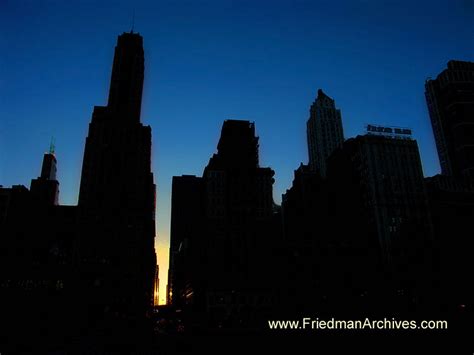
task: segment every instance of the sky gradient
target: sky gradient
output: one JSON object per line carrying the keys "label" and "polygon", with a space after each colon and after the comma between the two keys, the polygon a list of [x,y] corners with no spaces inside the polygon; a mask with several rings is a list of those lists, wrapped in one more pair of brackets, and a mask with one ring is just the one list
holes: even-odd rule
{"label": "sky gradient", "polygon": [[345,137],[349,138],[363,133],[367,123],[411,127],[419,144],[425,177],[435,175],[440,170],[424,96],[424,81],[442,71],[450,59],[474,61],[474,2],[470,0],[422,1],[357,0],[351,1],[112,1],[48,1],[2,0],[0,7],[0,184],[7,187],[16,184],[30,185],[30,180],[39,176],[43,153],[48,150],[51,137],[55,136],[61,204],[73,205],[77,203],[84,146],[93,105],[106,105],[114,50],[118,35],[131,29],[132,18],[135,11],[135,31],[144,36],[145,58],[145,79],[141,121],[152,127],[153,137],[152,166],[157,186],[157,233],[156,244],[160,268],[160,299],[164,299],[168,264],[171,177],[175,175],[188,174],[200,175],[216,147],[223,119],[254,120],[260,140],[260,164],[275,169],[274,199],[280,204],[282,193],[291,186],[293,171],[302,162],[307,163],[306,124],[309,108],[320,87],[333,99],[341,110]]}

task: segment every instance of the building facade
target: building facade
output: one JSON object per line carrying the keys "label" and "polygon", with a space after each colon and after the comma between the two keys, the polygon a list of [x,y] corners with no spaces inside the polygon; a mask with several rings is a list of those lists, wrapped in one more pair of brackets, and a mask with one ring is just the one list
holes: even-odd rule
{"label": "building facade", "polygon": [[141,100],[144,75],[144,60],[143,39],[139,34],[131,32],[120,35],[115,50],[109,94],[108,105],[94,107],[84,151],[78,207],[79,236],[76,245],[77,280],[78,294],[94,306],[83,310],[85,324],[98,323],[98,328],[111,329],[120,321],[140,321],[153,305],[156,258],[154,250],[155,226],[155,188],[151,166],[151,127],[143,125],[140,121]]}
{"label": "building facade", "polygon": [[172,182],[171,221],[171,228],[168,285],[168,304],[178,307],[200,304],[204,301],[198,297],[201,295],[200,288],[202,284],[201,280],[206,278],[201,267],[204,261],[199,255],[202,255],[201,246],[203,242],[204,214],[204,190],[203,178],[190,175],[179,176],[174,176]]}
{"label": "building facade", "polygon": [[474,249],[474,243],[471,237],[472,216],[474,216],[474,184],[470,178],[459,178],[439,174],[432,177],[425,178],[425,184],[427,188],[428,199],[431,212],[435,239],[438,276],[437,278],[439,283],[437,297],[441,304],[448,305],[453,308],[469,304],[474,295],[472,288],[466,281],[473,278],[473,270],[471,266],[471,256]]}
{"label": "building facade", "polygon": [[344,141],[343,129],[340,109],[336,108],[334,100],[328,96],[319,88],[317,98],[311,106],[310,111],[310,117],[307,122],[307,137],[310,169],[319,173],[322,177],[326,177],[326,161],[335,149],[341,146]]}
{"label": "building facade", "polygon": [[405,309],[414,304],[427,305],[426,299],[432,290],[433,278],[433,253],[434,245],[432,225],[417,142],[409,136],[400,136],[388,134],[367,134],[346,140],[341,149],[335,152],[329,161],[328,179],[330,186],[329,212],[333,228],[328,254],[338,267],[333,269],[327,268],[324,274],[330,276],[324,286],[337,298],[340,293],[341,279],[351,283],[351,303],[364,304],[361,309],[368,309],[378,313],[391,309]]}
{"label": "building facade", "polygon": [[474,63],[451,60],[445,70],[438,75],[436,79],[428,79],[425,84],[425,93],[441,167],[442,174],[459,177],[463,176],[474,177]]}
{"label": "building facade", "polygon": [[425,83],[425,94],[441,168],[441,174],[425,179],[433,227],[436,250],[434,256],[436,263],[438,291],[436,299],[441,308],[450,309],[467,306],[474,295],[465,280],[472,278],[472,269],[470,262],[473,246],[469,233],[470,227],[474,213],[474,75],[474,62],[450,60],[446,68],[434,79],[428,79]]}
{"label": "building facade", "polygon": [[282,262],[285,266],[283,277],[286,281],[284,291],[285,307],[295,313],[312,310],[317,306],[316,294],[320,285],[320,267],[323,261],[328,231],[331,227],[328,223],[328,204],[329,194],[327,181],[314,171],[310,169],[308,165],[300,164],[299,168],[295,170],[292,185],[282,196],[282,217],[284,244]]}
{"label": "building facade", "polygon": [[31,189],[21,185],[15,185],[10,188],[0,188],[0,293],[2,297],[0,308],[1,318],[0,325],[3,330],[0,336],[0,343],[7,345],[16,344],[23,344],[25,339],[36,344],[45,344],[63,339],[72,326],[70,309],[73,284],[72,274],[73,266],[73,249],[75,238],[77,211],[77,206],[62,206],[58,204],[59,192],[59,183],[56,179],[56,157],[50,152],[44,154],[40,177],[31,180]]}
{"label": "building facade", "polygon": [[355,199],[367,213],[367,227],[373,234],[385,262],[390,263],[393,257],[395,244],[401,231],[409,225],[419,229],[420,235],[429,235],[430,227],[430,222],[422,169],[417,143],[409,137],[403,137],[367,134],[346,140],[342,149],[335,154],[330,163],[331,167],[330,177],[335,184],[334,189],[342,188],[345,180],[354,193],[348,193],[347,197]]}
{"label": "building facade", "polygon": [[255,125],[249,121],[226,120],[223,125],[216,154],[212,156],[204,170],[203,177],[185,176],[173,178],[172,215],[169,282],[172,305],[194,304],[196,313],[202,315],[201,325],[212,328],[242,329],[254,326],[260,317],[276,305],[277,291],[278,263],[274,253],[280,233],[280,227],[276,222],[276,210],[272,197],[273,170],[259,166],[258,139],[255,135]]}

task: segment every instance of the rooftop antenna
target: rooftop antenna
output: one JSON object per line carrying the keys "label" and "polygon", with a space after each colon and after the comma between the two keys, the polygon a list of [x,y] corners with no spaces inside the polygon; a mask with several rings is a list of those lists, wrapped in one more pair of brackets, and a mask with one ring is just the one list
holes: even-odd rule
{"label": "rooftop antenna", "polygon": [[51,138],[50,144],[49,153],[53,155],[55,154],[55,140],[53,135]]}
{"label": "rooftop antenna", "polygon": [[129,32],[133,34],[134,27],[135,17],[135,9],[133,9],[132,20],[131,32]]}

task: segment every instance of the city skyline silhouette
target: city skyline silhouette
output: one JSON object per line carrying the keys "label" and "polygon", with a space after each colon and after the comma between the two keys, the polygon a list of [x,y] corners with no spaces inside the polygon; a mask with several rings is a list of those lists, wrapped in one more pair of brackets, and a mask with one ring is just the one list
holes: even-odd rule
{"label": "city skyline silhouette", "polygon": [[[193,5],[185,9],[168,4],[150,5],[145,2],[136,8],[135,30],[144,35],[147,54],[143,121],[154,126],[153,153],[153,168],[157,178],[157,247],[161,269],[161,296],[165,293],[169,233],[171,181],[172,175],[191,174],[199,175],[214,147],[222,121],[231,118],[255,121],[262,145],[261,159],[276,171],[274,198],[280,204],[282,194],[291,186],[294,168],[307,160],[304,124],[318,88],[322,88],[337,101],[344,118],[344,129],[348,138],[362,133],[367,123],[411,127],[419,144],[425,176],[431,176],[439,172],[439,165],[423,93],[424,79],[438,75],[450,59],[474,60],[467,41],[473,25],[468,22],[469,5],[458,3],[453,6],[443,2],[427,8],[420,4],[387,4],[383,7],[371,2],[352,5],[343,2],[342,12],[333,5],[314,6],[303,2],[297,7],[280,2],[271,10],[260,4],[235,6],[230,3]],[[38,173],[41,154],[47,149],[51,136],[56,137],[61,204],[72,205],[77,203],[84,138],[91,104],[105,102],[105,89],[110,78],[112,43],[116,35],[128,29],[132,11],[127,3],[121,3],[113,10],[104,3],[103,8],[88,4],[48,7],[36,11],[28,6],[6,4],[4,14],[12,14],[1,22],[9,36],[1,38],[6,47],[15,48],[12,41],[24,43],[23,49],[12,49],[3,57],[6,82],[16,83],[3,93],[2,147],[0,181],[1,185],[25,184]],[[115,16],[106,25],[98,21],[103,11],[113,11]],[[444,28],[424,30],[434,19],[442,21]],[[182,137],[188,143],[177,145],[168,139]],[[48,101],[47,93],[61,100]],[[407,31],[400,31],[398,23],[404,23]],[[24,143],[11,152],[17,140]],[[75,20],[64,24],[65,15]],[[20,165],[15,162],[18,156],[24,163]],[[155,14],[160,21],[150,21]],[[181,126],[190,128],[178,133]],[[352,10],[350,21],[344,21]],[[24,106],[26,98],[32,104]],[[36,38],[42,38],[40,47]]]}
{"label": "city skyline silhouette", "polygon": [[[5,6],[28,26],[19,30],[16,22],[7,21],[16,40],[29,46],[13,47],[3,59],[6,68],[0,139],[0,290],[3,333],[0,340],[7,351],[136,352],[175,351],[174,346],[197,346],[199,336],[280,335],[287,330],[285,321],[308,315],[331,319],[413,319],[414,324],[428,318],[449,325],[444,332],[420,332],[416,340],[430,339],[432,345],[452,337],[463,346],[472,327],[474,295],[470,285],[473,243],[470,237],[474,212],[474,57],[469,42],[474,26],[466,22],[461,32],[456,30],[474,8],[465,2],[449,8],[454,17],[445,17],[446,3],[428,9],[412,4],[401,8],[389,2],[384,6],[362,0],[357,8],[347,2],[338,16],[333,5],[316,6],[304,1],[293,4],[281,2],[264,15],[262,4],[208,3],[182,8],[173,4],[147,5],[149,10],[136,18],[134,9],[130,28],[117,30],[112,41],[106,38],[120,25],[114,20],[100,32],[94,21],[104,11],[121,12],[122,8],[97,7],[87,21],[94,26],[79,34],[75,20],[63,24],[68,9],[60,6],[35,12],[24,4]],[[47,31],[41,29],[33,42],[34,20],[49,18],[46,26],[62,23],[66,31],[50,41],[40,41]],[[163,19],[176,27],[169,28],[150,20],[157,9],[169,11]],[[426,24],[436,18],[444,24],[442,30],[427,32]],[[91,5],[74,3],[78,20]],[[348,12],[353,15],[344,27],[336,27]],[[456,42],[443,45],[441,40],[456,34]],[[5,48],[17,43],[2,37]],[[316,13],[320,16],[314,27],[311,21]],[[304,319],[296,329],[306,330]]]}

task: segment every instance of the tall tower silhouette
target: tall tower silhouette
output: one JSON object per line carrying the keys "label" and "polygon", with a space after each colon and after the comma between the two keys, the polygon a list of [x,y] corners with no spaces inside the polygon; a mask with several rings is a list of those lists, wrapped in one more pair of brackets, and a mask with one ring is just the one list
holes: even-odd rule
{"label": "tall tower silhouette", "polygon": [[88,308],[89,322],[99,320],[115,322],[115,319],[141,319],[153,302],[153,287],[156,263],[154,248],[155,224],[155,188],[151,166],[151,128],[140,123],[140,113],[144,73],[144,62],[143,39],[138,33],[124,33],[118,37],[113,64],[108,105],[94,107],[85,147],[79,197],[79,236],[77,240],[76,255],[80,293],[93,306]]}
{"label": "tall tower silhouette", "polygon": [[109,92],[108,105],[109,110],[119,119],[136,122],[140,122],[140,116],[143,84],[144,78],[144,54],[142,37],[138,34],[131,32],[119,36],[117,45],[115,48],[115,52]]}
{"label": "tall tower silhouette", "polygon": [[344,140],[341,114],[340,110],[336,108],[334,100],[328,96],[319,88],[317,98],[311,106],[310,111],[310,117],[307,122],[307,138],[309,158],[309,165],[311,170],[318,172],[320,176],[326,177],[326,161],[335,149],[343,145]]}

